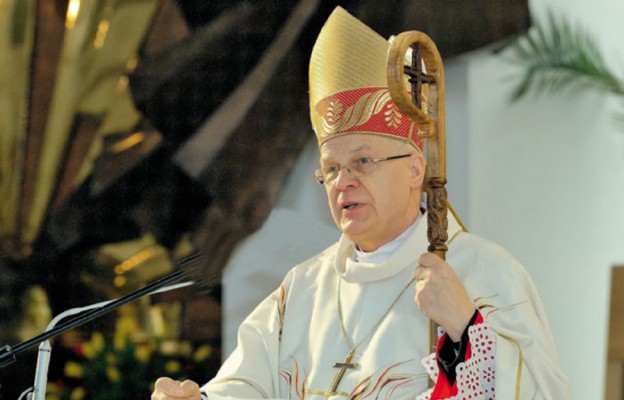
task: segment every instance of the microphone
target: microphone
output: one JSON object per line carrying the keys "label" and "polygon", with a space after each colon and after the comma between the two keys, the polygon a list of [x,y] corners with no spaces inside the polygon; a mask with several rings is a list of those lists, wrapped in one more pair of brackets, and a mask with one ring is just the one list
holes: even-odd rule
{"label": "microphone", "polygon": [[[53,319],[45,332],[33,338],[18,344],[15,348],[6,345],[0,349],[0,368],[5,367],[15,362],[17,354],[37,344],[41,344],[39,351],[39,356],[43,360],[37,365],[36,376],[36,387],[39,387],[41,381],[47,381],[47,370],[51,349],[48,339],[55,337],[64,332],[73,328],[84,324],[129,302],[149,294],[176,289],[183,286],[173,285],[169,287],[164,286],[187,276],[183,269],[203,256],[200,252],[181,260],[178,264],[178,270],[136,291],[114,300],[107,301],[76,309],[68,310]],[[59,326],[53,326],[65,316],[82,313],[79,317],[73,318]],[[179,285],[187,286],[196,283],[191,281]],[[27,389],[20,398],[29,391]],[[43,397],[36,397],[42,400]]]}
{"label": "microphone", "polygon": [[[27,400],[45,400],[46,387],[47,383],[47,375],[51,354],[51,345],[48,339],[40,343],[35,373],[35,379],[32,393],[28,393]],[[46,332],[52,330],[59,321],[69,316],[79,314],[89,310],[100,308],[119,300],[119,298],[113,300],[105,301],[86,306],[69,309],[56,316],[47,326]],[[167,286],[145,294],[149,295],[171,291],[194,284],[194,281],[190,281]]]}

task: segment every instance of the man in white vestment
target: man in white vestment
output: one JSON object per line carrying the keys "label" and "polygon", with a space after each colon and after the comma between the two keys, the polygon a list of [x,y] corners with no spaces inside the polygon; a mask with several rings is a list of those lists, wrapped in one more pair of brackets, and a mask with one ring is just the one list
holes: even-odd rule
{"label": "man in white vestment", "polygon": [[[570,386],[562,370],[550,327],[537,289],[521,264],[502,247],[465,231],[453,213],[448,214],[448,249],[446,261],[427,251],[427,211],[423,205],[423,185],[426,163],[414,123],[400,112],[390,97],[386,75],[387,41],[338,6],[326,22],[313,49],[310,64],[310,112],[320,151],[320,168],[315,177],[325,188],[332,216],[342,235],[337,243],[291,269],[279,287],[255,308],[238,329],[238,345],[214,378],[201,387],[193,381],[178,382],[165,377],[158,380],[151,400],[184,399],[389,399],[571,399]],[[428,340],[429,319],[441,327],[436,350],[430,354]]]}

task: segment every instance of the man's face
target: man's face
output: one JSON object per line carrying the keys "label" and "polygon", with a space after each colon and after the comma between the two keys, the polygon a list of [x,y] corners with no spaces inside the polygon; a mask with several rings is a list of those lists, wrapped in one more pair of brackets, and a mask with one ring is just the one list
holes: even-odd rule
{"label": "man's face", "polygon": [[361,248],[366,251],[372,251],[395,238],[414,222],[418,214],[425,168],[424,158],[416,149],[397,140],[368,134],[353,134],[331,139],[323,144],[320,149],[321,157],[321,167],[326,170],[332,166],[340,168],[359,158],[366,157],[373,159],[408,154],[413,154],[409,157],[390,160],[376,163],[372,172],[355,178],[346,168],[342,168],[333,182],[325,184],[331,213],[338,228]]}

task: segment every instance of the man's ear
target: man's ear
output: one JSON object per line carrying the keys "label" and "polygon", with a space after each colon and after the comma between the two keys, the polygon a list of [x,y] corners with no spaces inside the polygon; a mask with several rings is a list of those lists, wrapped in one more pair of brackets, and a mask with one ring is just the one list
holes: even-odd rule
{"label": "man's ear", "polygon": [[416,152],[412,158],[411,171],[411,178],[410,176],[411,187],[418,189],[422,188],[425,176],[426,168],[426,162],[422,153]]}

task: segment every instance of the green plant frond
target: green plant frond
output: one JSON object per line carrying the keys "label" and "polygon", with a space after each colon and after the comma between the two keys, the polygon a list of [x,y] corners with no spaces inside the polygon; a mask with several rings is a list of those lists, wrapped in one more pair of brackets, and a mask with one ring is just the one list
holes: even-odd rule
{"label": "green plant frond", "polygon": [[531,31],[513,45],[510,62],[521,68],[521,76],[512,93],[512,100],[517,100],[525,96],[530,92],[536,93],[545,92],[559,93],[567,90],[576,91],[594,88],[618,94],[624,94],[624,83],[617,78],[606,65],[596,41],[582,29],[575,27],[549,13],[546,25],[538,20]]}

